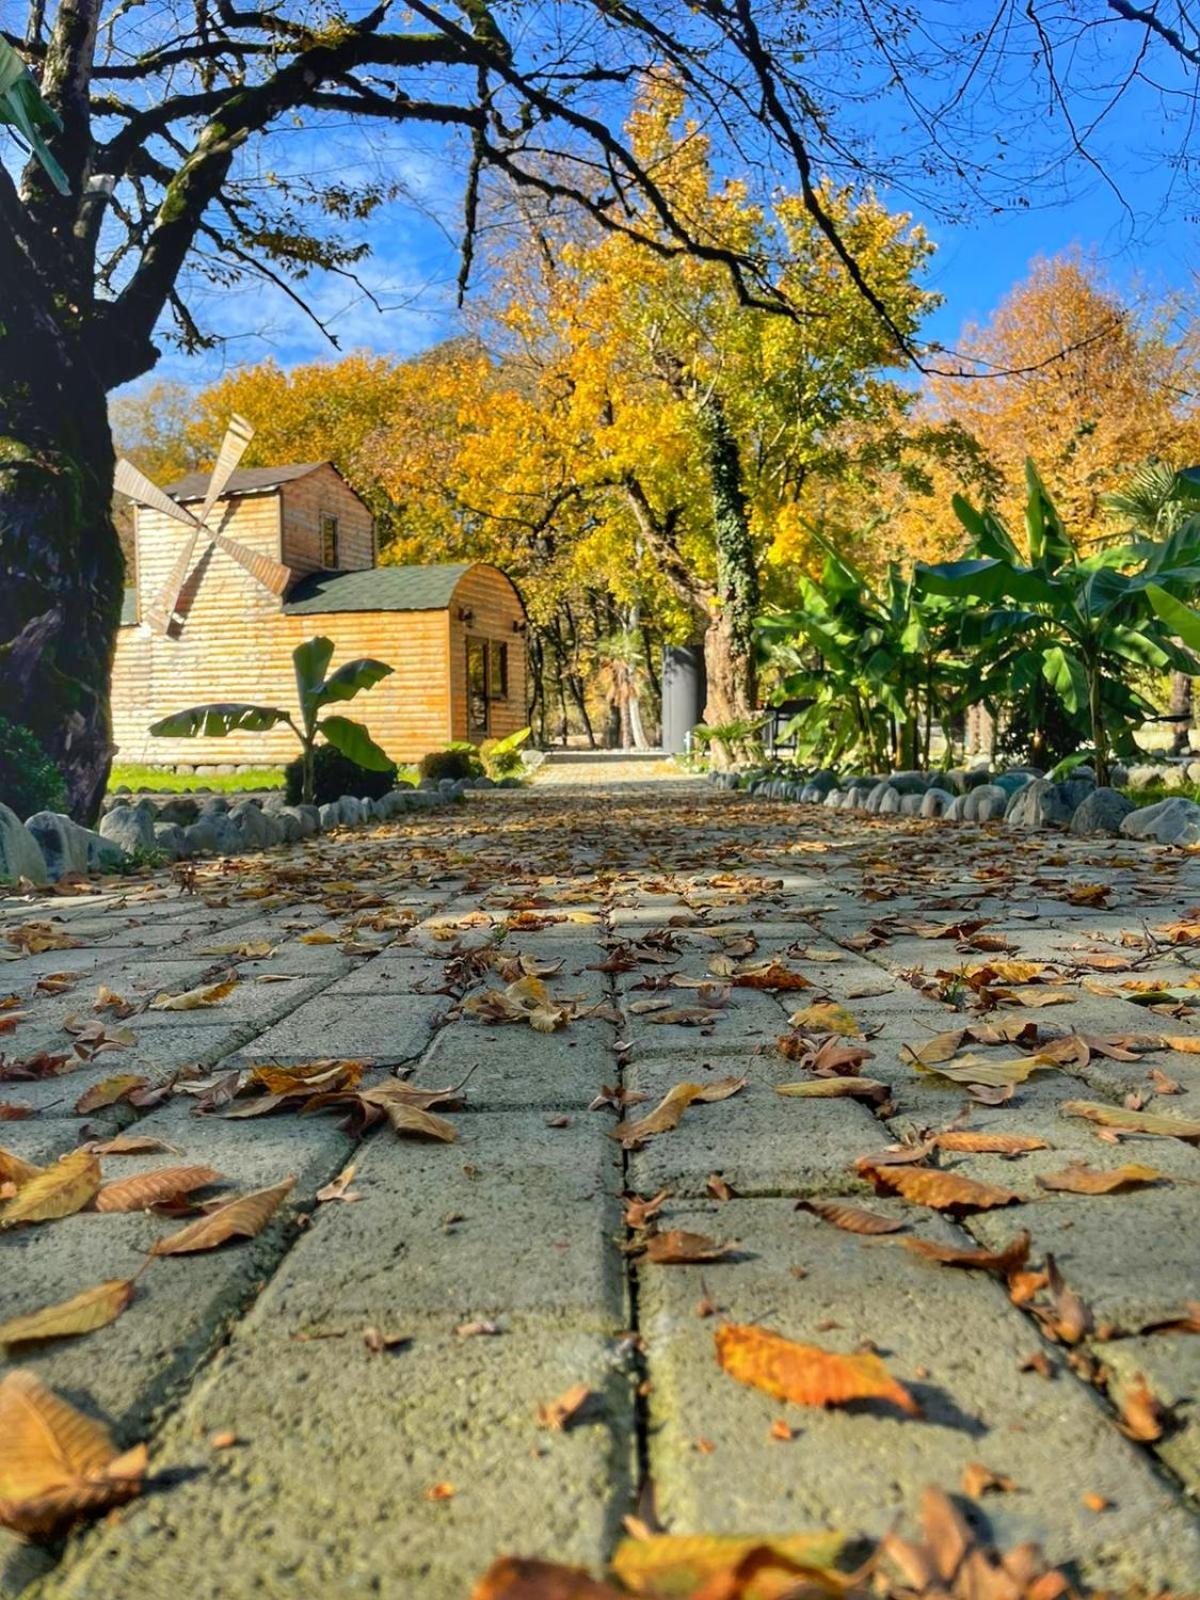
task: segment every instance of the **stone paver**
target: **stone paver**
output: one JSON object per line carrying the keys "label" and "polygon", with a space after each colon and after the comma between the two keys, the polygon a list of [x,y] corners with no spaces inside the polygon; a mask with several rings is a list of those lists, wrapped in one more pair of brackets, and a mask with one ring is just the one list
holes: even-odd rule
{"label": "stone paver", "polygon": [[[237,1192],[296,1177],[289,1199],[259,1238],[205,1255],[151,1261],[124,1316],[90,1336],[7,1353],[112,1427],[121,1445],[149,1439],[154,1473],[143,1499],[47,1552],[0,1535],[0,1597],[88,1600],[107,1594],[245,1597],[339,1593],[458,1600],[498,1552],[536,1554],[601,1570],[627,1515],[653,1502],[673,1531],[786,1532],[833,1528],[868,1537],[911,1515],[927,1481],[958,1493],[966,1466],[980,1461],[1016,1482],[981,1508],[1002,1543],[1034,1538],[1093,1585],[1200,1591],[1198,1336],[1181,1330],[1200,1295],[1200,1151],[1180,1138],[1107,1141],[1063,1106],[1080,1099],[1200,1118],[1200,1056],[1169,1049],[1034,1074],[998,1107],[912,1069],[908,1048],[956,1026],[1017,1020],[1105,1039],[1156,1032],[1200,1037],[1200,944],[1161,931],[1200,901],[1200,860],[1157,848],[761,804],[686,780],[562,766],[527,791],[474,797],[465,807],[202,871],[197,895],[159,874],[82,896],[0,901],[0,986],[28,1017],[2,1038],[7,1063],[71,1048],[64,1020],[89,1015],[99,984],[132,1002],[132,1042],[54,1078],[0,1081],[0,1096],[37,1114],[0,1124],[0,1145],[37,1162],[123,1128],[158,1137],[180,1153],[105,1157],[106,1179],[183,1160],[215,1166]],[[385,1123],[357,1143],[340,1110],[239,1119],[197,1112],[193,1090],[232,1072],[332,1057],[363,1062],[363,1084],[466,1085],[452,1143],[399,1139]],[[923,1404],[920,1420],[868,1404],[824,1411],[781,1404],[719,1372],[712,1333],[724,1318],[846,1353],[869,1343]],[[996,1280],[919,1261],[893,1236],[863,1239],[794,1209],[822,1196],[903,1218],[907,1236],[998,1246],[1026,1227],[1093,1315],[1080,1353],[1051,1344]],[[108,1277],[132,1276],[175,1217],[85,1214],[0,1234],[0,1319],[37,1308]],[[1017,1192],[1023,1204],[954,1221],[872,1192],[855,1159],[959,1119],[974,1131],[1035,1133],[1048,1147],[1019,1158],[942,1151],[935,1166]],[[774,1048],[792,1015],[819,1000],[845,1007],[891,1104],[781,1097],[775,1088],[812,1075]],[[551,1034],[464,1014],[460,1002],[502,982],[485,953],[534,961],[575,1019]],[[734,1241],[733,1254],[701,1267],[641,1261],[622,1220],[622,1194],[670,1191],[657,1223]],[[734,1098],[689,1106],[675,1129],[623,1150],[605,1093],[637,1096],[623,1114],[636,1121],[676,1083],[745,1078]],[[812,986],[779,994],[732,986],[700,1026],[655,1022],[646,1000],[692,1009],[728,960],[780,960]],[[1013,958],[1048,964],[1071,1003],[1045,1007],[975,994],[961,969]],[[1037,1182],[1071,1164],[1149,1163],[1163,1175],[1152,1187],[1110,1197],[1051,1193]],[[176,1086],[159,1106],[74,1113],[80,1093],[123,1071]],[[1143,1446],[1120,1433],[1118,1409],[1143,1380],[1174,1415],[1161,1440]],[[139,1008],[231,971],[239,984],[217,1007],[174,1013]],[[539,1427],[537,1409],[582,1382],[592,1399],[565,1431]],[[29,954],[19,929],[45,920],[79,944]],[[317,1202],[316,1192],[351,1162],[356,1200]],[[1180,998],[1148,1008],[1129,983],[1170,986]],[[1054,1378],[1020,1368],[1033,1351],[1048,1355]],[[35,987],[58,972],[78,974],[64,994]],[[1110,888],[1105,905],[1072,903],[1097,883]],[[1152,1065],[1181,1091],[1155,1095]],[[238,1444],[214,1451],[209,1436],[228,1429]],[[364,1329],[398,1341],[373,1354]],[[1024,1051],[975,1047],[992,1062]]]}

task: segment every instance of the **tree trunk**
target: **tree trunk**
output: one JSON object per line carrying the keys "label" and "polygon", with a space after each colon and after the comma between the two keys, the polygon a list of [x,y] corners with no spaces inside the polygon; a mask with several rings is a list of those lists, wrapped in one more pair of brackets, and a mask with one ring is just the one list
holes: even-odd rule
{"label": "tree trunk", "polygon": [[[758,573],[741,479],[739,448],[718,395],[711,392],[701,406],[707,433],[708,462],[712,489],[717,572],[714,611],[705,634],[707,697],[704,719],[711,728],[752,718],[756,712],[756,676],[754,654],[754,623],[759,605]],[[713,740],[712,749],[718,765],[727,765],[734,755],[727,741]]]}
{"label": "tree trunk", "polygon": [[1172,723],[1172,754],[1187,754],[1190,749],[1190,735],[1193,707],[1193,680],[1186,673],[1171,673],[1170,704],[1169,708],[1173,717],[1182,719]]}
{"label": "tree trunk", "polygon": [[104,388],[66,335],[42,315],[0,262],[0,577],[0,714],[33,730],[65,776],[72,816],[85,823],[95,820],[107,784],[112,755],[109,690],[124,578],[124,562],[111,513],[114,461]]}

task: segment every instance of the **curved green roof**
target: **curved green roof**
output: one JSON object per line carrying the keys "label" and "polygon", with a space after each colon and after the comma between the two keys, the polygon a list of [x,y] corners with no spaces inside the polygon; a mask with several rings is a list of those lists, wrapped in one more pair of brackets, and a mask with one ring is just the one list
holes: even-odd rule
{"label": "curved green roof", "polygon": [[304,576],[291,587],[283,607],[284,613],[296,615],[370,611],[418,611],[446,609],[461,578],[470,571],[473,563],[424,566],[386,566],[347,572],[318,572]]}

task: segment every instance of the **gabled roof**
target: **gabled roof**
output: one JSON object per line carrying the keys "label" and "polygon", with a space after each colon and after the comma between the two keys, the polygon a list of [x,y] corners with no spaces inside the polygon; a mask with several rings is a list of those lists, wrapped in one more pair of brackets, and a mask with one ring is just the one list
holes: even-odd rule
{"label": "gabled roof", "polygon": [[347,572],[316,572],[300,578],[291,588],[283,607],[284,613],[296,615],[367,611],[422,611],[447,609],[460,578],[471,570],[472,563],[425,566],[386,566]]}
{"label": "gabled roof", "polygon": [[[236,469],[231,475],[225,488],[223,497],[233,495],[265,491],[305,476],[333,463],[319,461],[293,465]],[[207,469],[190,473],[165,487],[167,493],[176,501],[203,500],[207,492],[211,474]]]}

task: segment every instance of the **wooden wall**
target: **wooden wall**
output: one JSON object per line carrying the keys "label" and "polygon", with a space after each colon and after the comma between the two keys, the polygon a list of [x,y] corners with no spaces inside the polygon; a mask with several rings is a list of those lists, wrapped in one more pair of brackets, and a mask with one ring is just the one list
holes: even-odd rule
{"label": "wooden wall", "polygon": [[[514,631],[514,624],[525,624],[525,611],[520,598],[510,580],[499,569],[481,563],[471,568],[457,584],[449,613],[449,641],[453,739],[481,742],[480,734],[469,731],[467,692],[467,640],[483,639],[508,645],[508,695],[504,701],[492,701],[489,706],[489,727],[487,737],[500,738],[527,725],[527,662],[525,634]],[[458,618],[460,608],[474,613],[470,623]]]}
{"label": "wooden wall", "polygon": [[375,553],[373,520],[368,510],[333,468],[326,463],[312,473],[281,486],[282,512],[282,561],[299,574],[323,569],[319,521],[323,513],[338,517],[339,546],[337,566],[339,570],[360,570],[375,566]]}

